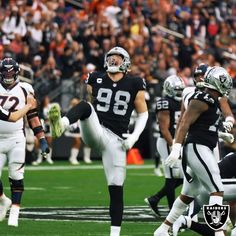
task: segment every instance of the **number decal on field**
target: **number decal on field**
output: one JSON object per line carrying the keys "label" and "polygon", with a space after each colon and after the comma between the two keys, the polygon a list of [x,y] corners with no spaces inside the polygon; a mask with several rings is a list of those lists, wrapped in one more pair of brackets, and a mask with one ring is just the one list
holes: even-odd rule
{"label": "number decal on field", "polygon": [[[113,109],[114,114],[121,115],[125,115],[127,111],[128,107],[128,104],[130,100],[130,93],[126,91],[122,91],[120,90],[115,93]],[[97,99],[97,100],[101,103],[97,105],[97,109],[98,111],[107,112],[110,108],[111,104],[111,100],[113,93],[112,89],[100,88],[98,92]]]}
{"label": "number decal on field", "polygon": [[0,95],[0,106],[1,106],[6,109],[10,111],[15,111],[15,109],[19,103],[19,99],[17,97],[11,96],[6,96]]}

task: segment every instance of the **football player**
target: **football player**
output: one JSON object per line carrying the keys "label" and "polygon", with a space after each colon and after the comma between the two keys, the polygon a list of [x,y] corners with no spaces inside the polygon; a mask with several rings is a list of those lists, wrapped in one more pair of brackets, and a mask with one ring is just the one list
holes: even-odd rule
{"label": "football player", "polygon": [[[6,161],[8,161],[9,179],[11,191],[11,199],[6,197],[3,191],[3,185],[0,180],[0,222],[5,218],[8,209],[11,207],[8,221],[8,225],[18,227],[18,221],[22,194],[24,190],[24,172],[26,145],[24,130],[24,121],[21,117],[17,122],[11,122],[7,120],[0,120],[0,176]],[[23,82],[19,82],[18,77],[20,68],[17,62],[11,58],[6,58],[1,61],[0,66],[0,103],[3,109],[7,110],[9,112],[17,111],[23,108],[27,102],[27,96],[30,94],[34,95],[34,90],[30,84]],[[28,122],[33,131],[35,136],[39,139],[42,155],[46,155],[49,150],[47,143],[44,136],[44,132],[38,117],[36,102],[34,107],[30,107],[30,109],[27,113]]]}
{"label": "football player", "polygon": [[[120,235],[124,204],[123,199],[123,186],[126,174],[126,151],[130,149],[139,138],[146,125],[148,117],[147,105],[145,99],[145,92],[146,86],[144,80],[139,77],[132,77],[128,75],[131,64],[130,57],[127,51],[120,47],[113,47],[105,56],[104,65],[107,73],[91,72],[86,80],[88,93],[92,96],[92,103],[82,101],[74,107],[61,119],[60,108],[56,105],[49,110],[49,117],[53,137],[59,137],[64,132],[65,128],[79,120],[80,120],[81,136],[85,144],[95,149],[102,154],[102,159],[110,197],[110,213],[111,221],[110,236],[116,236]],[[134,108],[138,114],[133,133],[127,133],[131,114]]]}
{"label": "football player", "polygon": [[[166,164],[171,167],[177,163],[181,154],[182,145],[183,145],[182,162],[185,178],[180,196],[176,199],[171,210],[166,219],[154,233],[154,236],[169,235],[168,232],[171,226],[193,200],[198,193],[200,186],[204,186],[210,194],[209,203],[211,205],[217,204],[222,205],[223,197],[223,185],[221,179],[217,162],[214,156],[213,151],[217,143],[218,137],[218,125],[220,112],[218,100],[223,96],[228,95],[232,87],[232,79],[226,70],[220,66],[208,69],[204,77],[204,91],[196,91],[190,99],[189,105],[180,122],[175,138],[175,142],[172,147],[172,150],[166,161]],[[224,235],[222,231],[218,231],[217,235]]]}
{"label": "football player", "polygon": [[175,188],[183,183],[183,177],[182,172],[180,169],[180,165],[172,168],[165,165],[165,161],[170,153],[171,148],[173,144],[174,137],[176,125],[180,116],[181,108],[182,93],[185,86],[184,83],[180,77],[176,75],[172,75],[167,77],[164,83],[163,88],[164,97],[158,100],[156,108],[157,114],[157,118],[159,123],[160,131],[160,136],[157,140],[157,150],[160,155],[162,160],[165,179],[165,183],[163,188],[159,192],[152,196],[145,198],[145,202],[150,206],[153,212],[157,215],[159,215],[158,209],[157,205],[161,198],[165,196],[167,197],[169,209],[171,209],[175,199]]}
{"label": "football player", "polygon": [[[220,171],[220,173],[224,187],[224,200],[229,202],[229,203],[231,207],[230,215],[231,221],[234,226],[234,228],[231,233],[231,236],[235,236],[236,234],[235,222],[236,214],[235,204],[236,202],[236,184],[235,186],[236,180],[236,153],[232,153],[230,154],[229,154],[225,157],[218,163]],[[196,222],[189,216],[185,216],[181,215],[178,219],[173,225],[173,235],[176,236],[180,228],[188,228],[199,233],[200,234],[209,236],[214,235],[215,232],[205,224],[203,224]],[[198,190],[200,194],[197,197],[197,202],[202,206],[203,204],[207,204],[209,197],[209,195],[207,191],[203,188],[202,188]]]}
{"label": "football player", "polygon": [[[183,99],[183,100],[181,108],[181,115],[179,121],[180,121],[188,105],[190,97],[198,90],[203,90],[204,88],[204,76],[206,72],[206,71],[211,68],[206,64],[202,63],[195,68],[194,73],[194,83],[196,87],[189,87],[185,88],[182,95]],[[232,129],[235,121],[234,116],[228,102],[227,96],[222,96],[219,101],[220,105],[221,111],[225,120],[223,122],[223,127],[225,132],[218,131],[218,135],[220,139],[221,138],[225,141],[232,143],[233,141],[233,135],[229,133]],[[218,160],[220,159],[219,147],[217,146],[214,150],[215,155]],[[178,129],[178,125],[177,123],[177,127]]]}

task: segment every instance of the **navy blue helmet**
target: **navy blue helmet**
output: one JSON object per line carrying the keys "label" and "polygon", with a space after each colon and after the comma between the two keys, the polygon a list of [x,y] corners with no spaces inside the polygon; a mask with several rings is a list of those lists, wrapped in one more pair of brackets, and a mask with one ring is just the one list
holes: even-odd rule
{"label": "navy blue helmet", "polygon": [[20,69],[19,65],[14,59],[10,58],[4,58],[0,63],[0,75],[1,83],[2,83],[8,86],[14,83],[17,79],[18,75],[20,71]]}

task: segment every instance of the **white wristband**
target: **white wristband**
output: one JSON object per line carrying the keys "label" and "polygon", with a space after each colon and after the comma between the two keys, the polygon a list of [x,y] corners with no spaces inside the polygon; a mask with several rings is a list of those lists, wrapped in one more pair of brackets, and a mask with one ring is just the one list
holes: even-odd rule
{"label": "white wristband", "polygon": [[172,147],[172,151],[180,152],[182,147],[182,144],[178,143],[174,143]]}
{"label": "white wristband", "polygon": [[225,119],[226,122],[232,122],[233,125],[235,121],[234,117],[230,116],[227,116]]}

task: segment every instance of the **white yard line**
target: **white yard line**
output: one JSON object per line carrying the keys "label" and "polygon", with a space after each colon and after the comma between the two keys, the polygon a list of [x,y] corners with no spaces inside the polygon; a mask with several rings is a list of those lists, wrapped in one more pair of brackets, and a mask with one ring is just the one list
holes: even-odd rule
{"label": "white yard line", "polygon": [[[82,166],[67,166],[69,165],[62,166],[58,166],[54,165],[52,166],[26,166],[25,169],[28,170],[33,171],[50,170],[48,171],[55,170],[88,170],[99,169],[103,169],[103,167],[102,165],[98,165]],[[154,169],[154,165],[129,165],[128,164],[127,169]],[[7,170],[7,167],[4,167],[4,170]]]}

